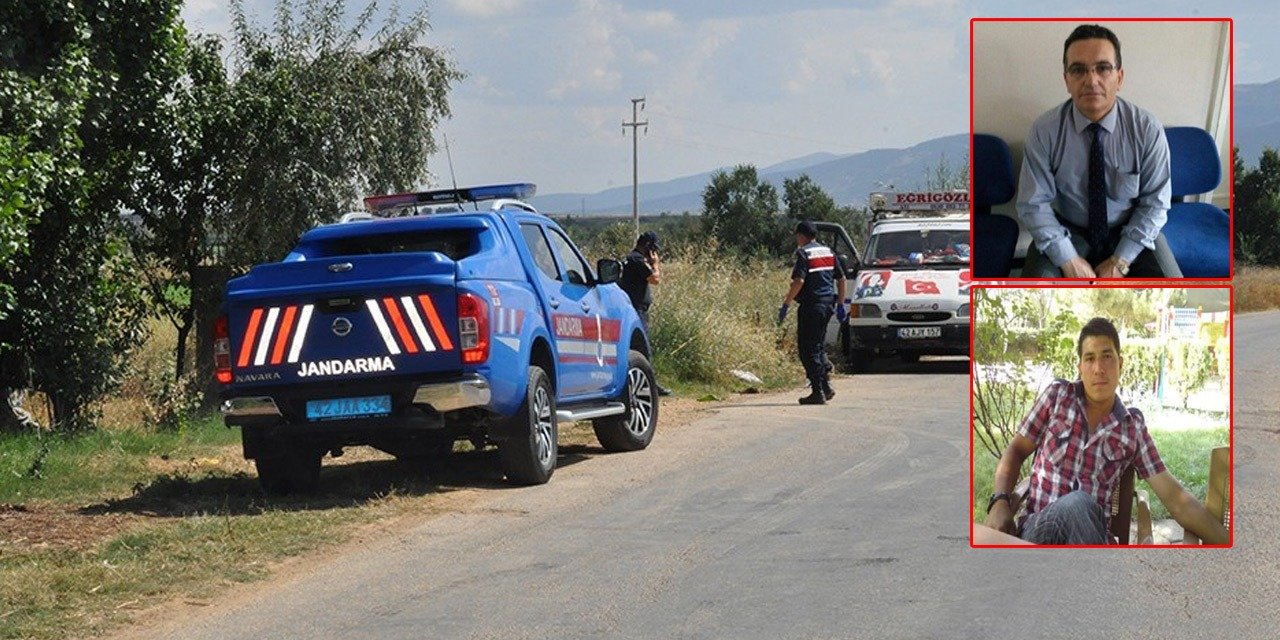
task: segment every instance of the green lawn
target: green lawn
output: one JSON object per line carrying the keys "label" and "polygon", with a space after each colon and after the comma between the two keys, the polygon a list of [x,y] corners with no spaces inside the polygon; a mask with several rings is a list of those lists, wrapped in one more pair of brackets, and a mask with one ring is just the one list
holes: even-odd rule
{"label": "green lawn", "polygon": [[[1154,428],[1150,429],[1151,436],[1168,470],[1194,496],[1203,503],[1205,498],[1210,452],[1215,447],[1228,445],[1229,439],[1228,428],[1224,425],[1219,427],[1196,430],[1164,431]],[[979,522],[984,519],[987,500],[992,492],[993,476],[997,460],[985,451],[980,450],[975,453],[973,468],[974,491],[973,520]],[[1150,499],[1153,519],[1165,519],[1170,517],[1167,510],[1145,481],[1138,480],[1137,489],[1147,491]],[[1024,464],[1023,475],[1029,471],[1030,460]]]}
{"label": "green lawn", "polygon": [[144,482],[154,475],[148,463],[155,460],[187,460],[211,455],[239,442],[239,430],[224,427],[220,418],[208,418],[194,423],[190,428],[178,433],[137,430],[98,430],[80,434],[62,435],[44,435],[30,434],[0,436],[0,504],[19,504],[33,501],[75,505],[128,495],[139,482]]}

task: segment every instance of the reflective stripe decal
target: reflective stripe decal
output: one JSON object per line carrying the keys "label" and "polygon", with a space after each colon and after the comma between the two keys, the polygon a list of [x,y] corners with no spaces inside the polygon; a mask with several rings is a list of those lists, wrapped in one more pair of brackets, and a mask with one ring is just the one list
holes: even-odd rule
{"label": "reflective stripe decal", "polygon": [[257,330],[262,314],[262,308],[255,308],[252,312],[245,332],[237,365],[239,367],[244,367],[248,366],[253,344],[257,336]]}
{"label": "reflective stripe decal", "polygon": [[427,315],[428,320],[437,337],[442,348],[447,351],[453,349],[452,343],[443,325],[429,296],[424,294],[418,296],[418,301]]}
{"label": "reflective stripe decal", "polygon": [[831,250],[827,247],[813,247],[804,250],[807,258],[809,272],[834,270],[835,265],[835,257]]}
{"label": "reflective stripe decal", "polygon": [[273,349],[271,359],[271,364],[276,365],[280,364],[284,355],[284,349],[287,339],[292,328],[294,319],[297,311],[297,305],[287,307],[285,311],[280,330]]}
{"label": "reflective stripe decal", "polygon": [[276,324],[279,317],[279,307],[272,307],[268,312],[266,320],[264,324],[262,335],[259,341],[258,348],[254,360],[254,366],[260,366],[265,364],[267,354]]}
{"label": "reflective stripe decal", "polygon": [[398,335],[405,346],[405,350],[410,354],[414,354],[418,352],[417,346],[410,335],[399,310],[393,298],[388,297],[383,299],[383,305],[391,319]]}
{"label": "reflective stripe decal", "polygon": [[413,303],[412,298],[408,296],[404,296],[399,299],[403,305],[416,334],[423,346],[425,351],[432,352],[437,349],[426,330],[420,315],[416,307]]}
{"label": "reflective stripe decal", "polygon": [[496,318],[495,334],[510,334],[519,335],[521,332],[524,314],[524,310],[497,307],[495,310]]}
{"label": "reflective stripe decal", "polygon": [[297,363],[299,359],[306,333],[308,329],[310,320],[314,305],[310,304],[304,306],[302,312],[298,327],[293,339],[288,358],[288,363]]}
{"label": "reflective stripe decal", "polygon": [[365,304],[369,310],[378,329],[391,355],[400,355],[400,350],[392,336],[389,328],[376,299],[368,299]]}

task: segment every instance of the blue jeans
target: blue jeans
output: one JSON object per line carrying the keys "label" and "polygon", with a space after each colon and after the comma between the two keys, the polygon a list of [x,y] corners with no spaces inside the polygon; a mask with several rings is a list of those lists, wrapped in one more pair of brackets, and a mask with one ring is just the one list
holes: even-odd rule
{"label": "blue jeans", "polygon": [[1077,490],[1062,496],[1040,512],[1029,515],[1020,532],[1020,538],[1036,544],[1051,545],[1073,545],[1108,544],[1110,540],[1106,529],[1103,509],[1090,494]]}

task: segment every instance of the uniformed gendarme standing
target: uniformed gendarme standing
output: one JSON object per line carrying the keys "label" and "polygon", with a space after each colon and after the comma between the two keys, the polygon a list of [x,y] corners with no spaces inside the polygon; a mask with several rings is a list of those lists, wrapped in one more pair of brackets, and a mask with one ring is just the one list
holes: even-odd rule
{"label": "uniformed gendarme standing", "polygon": [[799,303],[797,314],[797,341],[799,354],[812,390],[811,394],[798,400],[802,404],[824,404],[836,394],[829,383],[829,366],[825,354],[825,340],[826,328],[834,311],[842,321],[844,316],[843,302],[846,292],[846,282],[843,266],[832,250],[816,241],[817,233],[816,227],[811,221],[801,221],[795,231],[797,247],[791,286],[778,313],[778,323],[782,323],[793,300]]}

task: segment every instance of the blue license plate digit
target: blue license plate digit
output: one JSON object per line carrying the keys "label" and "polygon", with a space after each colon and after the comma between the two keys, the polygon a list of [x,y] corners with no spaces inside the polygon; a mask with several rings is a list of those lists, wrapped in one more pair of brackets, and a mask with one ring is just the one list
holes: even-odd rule
{"label": "blue license plate digit", "polygon": [[391,399],[389,395],[315,400],[307,402],[307,418],[313,421],[330,420],[334,419],[383,416],[391,414]]}

